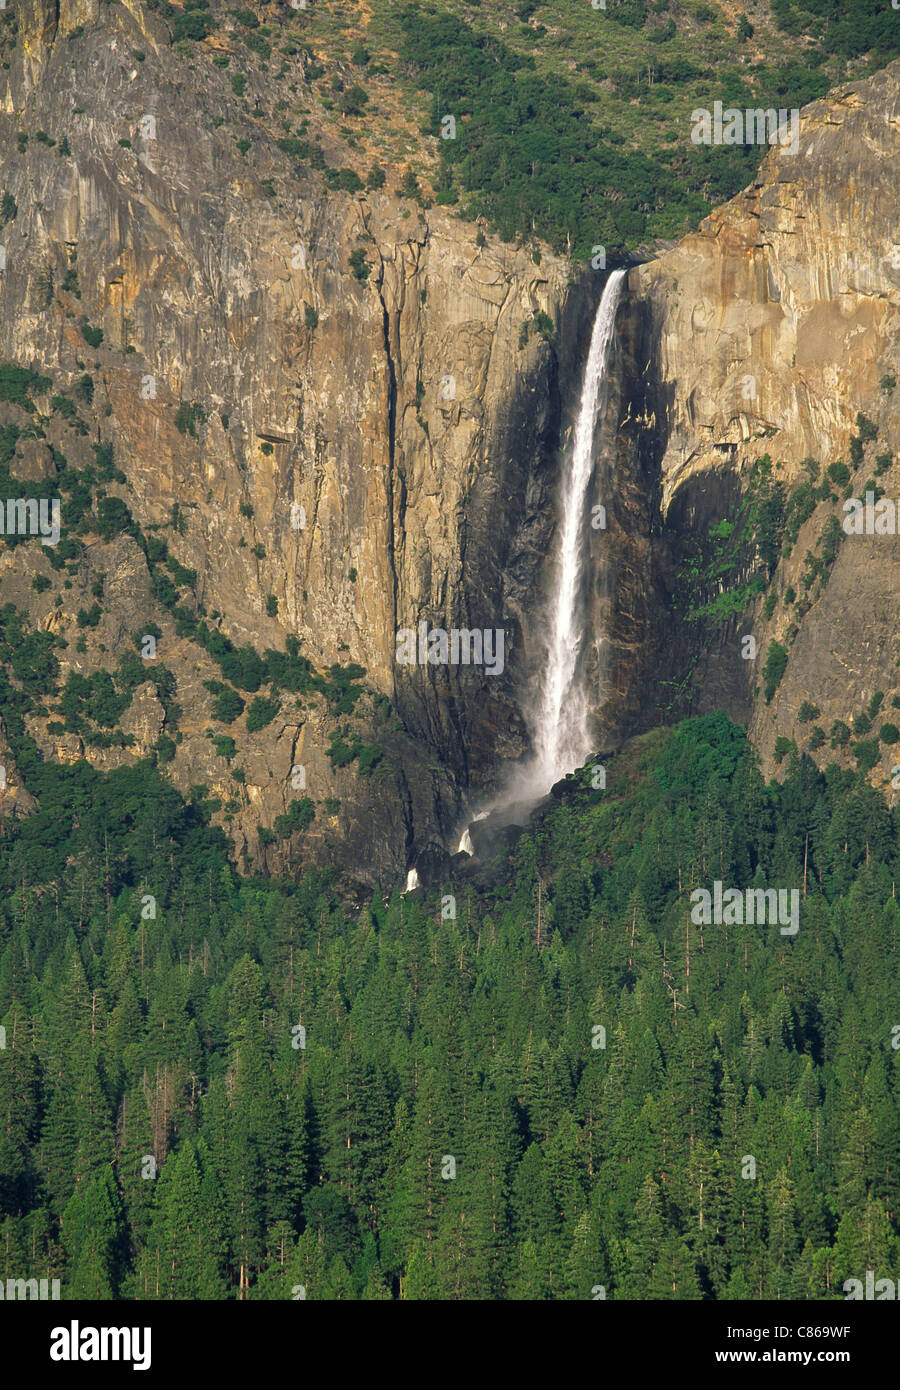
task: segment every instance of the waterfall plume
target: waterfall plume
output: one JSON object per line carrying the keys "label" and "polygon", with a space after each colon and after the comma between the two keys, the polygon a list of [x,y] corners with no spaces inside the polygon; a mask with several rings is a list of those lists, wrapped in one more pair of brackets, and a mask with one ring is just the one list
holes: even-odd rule
{"label": "waterfall plume", "polygon": [[547,658],[544,666],[534,731],[534,756],[531,770],[537,795],[543,794],[562,776],[580,766],[591,751],[589,708],[583,669],[588,636],[583,590],[585,559],[589,544],[588,492],[594,466],[593,441],[598,414],[605,401],[609,352],[614,332],[615,318],[625,270],[616,270],[608,278],[594,322],[572,446],[560,493],[560,522],[555,555],[554,590],[545,619],[547,626]]}
{"label": "waterfall plume", "polygon": [[[609,275],[596,313],[583,378],[577,418],[558,497],[559,523],[554,547],[551,595],[543,615],[545,649],[536,698],[531,709],[532,754],[514,772],[502,790],[476,819],[508,806],[537,802],[561,777],[581,766],[592,750],[585,666],[588,638],[584,582],[591,531],[588,498],[594,467],[594,439],[597,422],[607,397],[609,358],[625,270],[615,270]],[[468,827],[459,842],[459,851],[474,852]]]}

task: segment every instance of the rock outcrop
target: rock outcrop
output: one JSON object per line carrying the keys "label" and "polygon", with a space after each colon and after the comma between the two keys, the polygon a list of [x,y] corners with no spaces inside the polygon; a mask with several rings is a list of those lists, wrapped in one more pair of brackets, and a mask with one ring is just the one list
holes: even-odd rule
{"label": "rock outcrop", "polygon": [[[43,477],[55,475],[51,445],[75,467],[91,463],[91,445],[108,439],[126,482],[110,486],[146,533],[155,529],[177,561],[197,574],[188,604],[237,645],[281,650],[290,634],[316,669],[362,665],[367,693],[349,724],[382,758],[371,777],[328,758],[329,739],[347,726],[315,701],[282,699],[278,717],[258,733],[216,723],[206,687],[219,669],[154,599],[144,554],[130,537],[92,544],[71,591],[35,595],[31,578],[46,567],[38,546],[2,555],[4,590],[39,626],[70,634],[61,677],[114,665],[143,624],[159,627],[158,655],[177,677],[180,741],[167,770],[182,791],[201,784],[230,809],[226,823],[239,848],[278,870],[337,859],[371,877],[403,875],[415,845],[452,836],[468,798],[491,780],[499,759],[520,755],[528,739],[516,694],[538,650],[529,624],[553,520],[551,486],[600,276],[575,291],[566,261],[489,239],[478,226],[382,192],[326,191],[321,178],[278,147],[262,84],[250,71],[245,102],[236,103],[225,75],[173,53],[165,28],[143,10],[30,2],[0,100],[1,183],[19,209],[3,231],[8,265],[0,283],[0,357],[52,375],[55,392],[69,392],[86,370],[94,377],[94,404],[79,407],[88,431],[80,436],[41,399]],[[422,621],[431,627],[505,630],[504,674],[473,667],[398,667],[395,633]],[[103,767],[147,753],[159,737],[159,706],[146,692],[126,729],[136,741],[129,749],[71,748]],[[296,766],[320,812],[305,834],[262,850],[258,835],[297,795]],[[76,652],[74,619],[98,573],[105,575],[102,618]],[[237,786],[209,735],[234,735],[245,782]],[[533,326],[539,313],[557,327],[553,346]],[[16,476],[39,467],[21,444]],[[31,730],[49,753],[52,741],[39,719]]]}
{"label": "rock outcrop", "polygon": [[[242,863],[288,873],[333,862],[362,880],[396,882],[423,851],[441,865],[470,807],[529,744],[523,704],[540,660],[554,494],[602,275],[580,276],[544,247],[503,244],[480,227],[354,178],[323,180],[305,138],[288,137],[270,83],[244,59],[238,81],[226,37],[218,69],[171,47],[167,28],[143,7],[72,0],[22,0],[18,41],[0,78],[1,195],[0,358],[46,375],[29,409],[12,397],[0,402],[0,427],[13,431],[12,477],[39,485],[107,460],[96,497],[122,500],[137,527],[84,532],[84,546],[60,571],[37,542],[0,550],[2,597],[59,639],[60,682],[114,668],[149,631],[158,643],[110,740],[63,728],[53,707],[30,713],[27,728],[47,756],[110,767],[155,755],[182,792],[204,788]],[[799,152],[771,151],[753,184],[678,244],[632,270],[619,324],[616,370],[599,436],[595,499],[607,506],[609,527],[591,538],[591,617],[598,748],[612,750],[623,735],[683,713],[722,707],[748,724],[770,772],[781,742],[856,719],[872,708],[876,732],[899,693],[897,535],[847,536],[820,565],[823,528],[875,476],[888,497],[900,496],[893,390],[900,260],[896,207],[900,64],[804,110]],[[818,460],[817,495],[763,597],[726,622],[695,621],[678,603],[685,547],[737,513],[754,462],[768,454],[788,498]],[[365,668],[356,705],[267,687],[278,711],[265,722],[218,718],[213,691],[221,669],[191,628],[199,618],[236,647],[282,652],[290,639],[317,672]],[[504,667],[397,664],[397,631],[427,627],[503,630]],[[147,536],[165,542],[180,593],[174,605],[148,559]],[[774,642],[786,647],[787,668],[767,702],[760,670]],[[3,738],[11,786],[0,809],[31,807]],[[303,82],[309,54],[286,45],[283,77]],[[897,755],[882,742],[871,775],[885,786]],[[300,792],[316,809],[300,828],[284,823]],[[851,473],[822,488],[826,468],[841,459]],[[812,752],[849,759],[841,738]],[[175,676],[174,692],[154,677],[153,659]]]}
{"label": "rock outcrop", "polygon": [[[896,535],[844,536],[831,569],[804,588],[805,565],[831,515],[842,521],[844,496],[861,496],[874,477],[887,497],[900,498],[900,427],[891,391],[900,358],[900,227],[897,220],[897,181],[900,170],[900,65],[895,64],[865,81],[853,83],[803,109],[797,154],[774,146],[751,187],[706,219],[697,232],[630,273],[639,374],[632,384],[635,413],[643,416],[643,458],[659,494],[659,541],[644,580],[663,600],[677,598],[671,554],[688,537],[734,515],[752,463],[768,454],[788,493],[810,475],[804,460],[820,461],[820,481],[829,465],[842,460],[852,476],[815,505],[772,581],[778,600],[768,615],[764,599],[715,632],[686,625],[648,639],[645,669],[689,686],[683,709],[727,708],[748,723],[770,773],[776,738],[794,738],[804,748],[811,726],[796,723],[803,701],[820,708],[815,722],[829,732],[835,720],[848,723],[881,691],[887,703],[900,689],[900,539]],[[773,640],[790,650],[786,671],[770,704],[765,701],[759,670]],[[873,776],[884,786],[897,753],[883,744]],[[743,660],[741,637],[751,633],[757,638],[757,660]],[[860,411],[877,429],[876,440],[857,426]],[[831,759],[836,753],[826,745],[814,756]]]}

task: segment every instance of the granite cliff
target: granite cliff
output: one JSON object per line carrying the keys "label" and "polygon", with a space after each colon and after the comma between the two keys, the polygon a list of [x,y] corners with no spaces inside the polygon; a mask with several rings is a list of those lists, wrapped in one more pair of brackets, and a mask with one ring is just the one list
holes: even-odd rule
{"label": "granite cliff", "polygon": [[[230,44],[228,18],[207,42],[220,66],[192,63],[151,10],[134,4],[24,0],[0,73],[0,359],[28,377],[3,379],[0,420],[10,495],[63,496],[63,544],[54,551],[33,539],[0,552],[2,597],[51,640],[58,668],[23,720],[44,756],[107,768],[151,756],[226,827],[240,864],[286,873],[332,863],[369,882],[398,879],[428,846],[450,846],[470,807],[529,744],[522,699],[536,668],[559,464],[569,436],[588,335],[603,281],[535,242],[517,246],[437,207],[426,208],[360,169],[329,169],[329,136],[285,137],[271,83]],[[895,750],[877,732],[899,691],[897,535],[832,537],[843,499],[874,485],[900,496],[892,399],[900,254],[895,216],[900,68],[896,65],[804,109],[799,152],[771,151],[752,185],[681,241],[631,269],[596,483],[610,526],[591,541],[594,635],[606,639],[594,664],[598,747],[612,752],[623,735],[684,713],[721,707],[748,724],[770,772],[790,738],[817,755],[852,760],[850,734],[865,741],[871,777],[887,787]],[[504,630],[505,668],[398,666],[395,633],[424,621],[431,627]],[[692,604],[685,602],[685,564],[714,528],[735,523],[761,457],[769,458],[767,583],[715,608],[760,571],[760,529],[722,565],[694,565]],[[4,809],[33,807],[3,727]],[[288,41],[280,74],[302,90],[316,56]],[[786,654],[773,690],[762,669],[774,643]],[[291,11],[269,6],[290,39]]]}
{"label": "granite cliff", "polygon": [[[769,773],[775,766],[776,739],[792,739],[819,760],[853,760],[840,723],[870,743],[900,689],[900,537],[896,534],[847,535],[843,502],[878,487],[891,500],[900,495],[897,455],[900,438],[893,383],[897,373],[900,245],[897,217],[897,177],[900,170],[900,67],[896,63],[868,80],[850,84],[803,109],[797,154],[773,147],[751,186],[703,222],[698,231],[631,272],[631,328],[638,365],[630,380],[632,401],[624,430],[632,454],[642,456],[658,511],[652,523],[655,541],[643,575],[662,612],[678,611],[685,545],[724,519],[734,522],[755,461],[768,455],[786,507],[775,529],[780,548],[766,596],[752,599],[741,614],[716,623],[684,621],[646,640],[644,669],[650,681],[661,674],[680,690],[678,709],[695,711],[723,707],[748,725]],[[748,576],[754,557],[744,552],[730,575],[710,565],[703,597],[710,600]],[[785,671],[769,701],[761,671],[773,642],[787,651]],[[897,748],[882,741],[871,776],[896,799],[888,783]],[[743,659],[742,637],[756,636],[757,659]],[[829,738],[820,745],[817,725]]]}
{"label": "granite cliff", "polygon": [[[3,599],[28,612],[35,627],[62,637],[60,683],[114,666],[147,628],[156,634],[156,659],[175,675],[177,719],[154,684],[153,662],[116,727],[134,740],[128,747],[99,747],[46,712],[26,721],[42,749],[58,759],[86,758],[104,768],[152,754],[162,736],[176,743],[166,769],[181,791],[205,787],[240,852],[274,870],[336,860],[365,874],[403,874],[417,844],[447,841],[460,822],[466,792],[489,780],[497,760],[522,753],[527,738],[515,691],[531,659],[525,634],[552,523],[553,472],[598,284],[571,294],[573,275],[564,259],[502,244],[478,227],[380,190],[342,192],[277,144],[260,83],[254,115],[236,111],[227,82],[173,57],[166,28],[137,7],[60,4],[26,7],[1,94],[2,186],[17,209],[3,230],[7,262],[0,289],[0,356],[51,379],[34,393],[34,412],[8,401],[3,420],[24,434],[11,467],[16,478],[55,480],[60,468],[85,469],[108,443],[118,471],[100,491],[124,502],[142,534],[156,536],[190,580],[166,606],[144,549],[127,531],[107,537],[85,522],[61,592],[31,587],[49,565],[39,544],[3,553]],[[316,672],[353,671],[364,692],[353,702],[275,690],[278,714],[259,730],[215,719],[213,685],[222,673],[174,610],[187,611],[239,648],[281,651],[290,636]],[[397,667],[396,630],[425,620],[431,626],[505,629],[504,674],[473,667]],[[299,794],[316,803],[316,817],[301,834],[259,837]],[[77,626],[102,576],[99,621]],[[92,400],[61,406],[87,374]],[[534,321],[559,329],[552,346]],[[308,54],[290,59],[300,81]],[[344,760],[360,742],[368,757]],[[248,706],[258,683],[242,687]]]}

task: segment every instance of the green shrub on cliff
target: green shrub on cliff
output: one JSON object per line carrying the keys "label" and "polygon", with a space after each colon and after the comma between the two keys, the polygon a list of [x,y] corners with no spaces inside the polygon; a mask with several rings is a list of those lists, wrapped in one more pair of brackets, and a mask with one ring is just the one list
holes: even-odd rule
{"label": "green shrub on cliff", "polygon": [[207,689],[214,695],[213,708],[213,716],[221,722],[232,723],[240,716],[244,709],[244,701],[232,688],[216,681],[203,682]]}
{"label": "green shrub on cliff", "polygon": [[175,15],[172,34],[172,43],[176,43],[190,40],[199,42],[206,38],[215,27],[212,18],[205,13],[195,8]]}
{"label": "green shrub on cliff", "polygon": [[370,272],[370,268],[366,260],[364,251],[360,248],[356,248],[350,255],[349,260],[350,265],[357,280],[361,282],[365,282]]}
{"label": "green shrub on cliff", "polygon": [[776,692],[786,668],[788,656],[787,650],[779,643],[773,640],[769,646],[766,661],[763,668],[763,677],[764,691],[766,702],[770,703]]}
{"label": "green shrub on cliff", "polygon": [[880,761],[881,751],[877,740],[864,740],[854,744],[852,750],[859,770],[864,773],[871,770]]}
{"label": "green shrub on cliff", "polygon": [[275,832],[281,837],[286,837],[295,832],[301,832],[306,829],[315,817],[315,809],[313,801],[307,796],[300,799],[292,799],[287,813],[281,814],[275,817],[273,824]]}
{"label": "green shrub on cliff", "polygon": [[249,734],[265,728],[277,715],[280,707],[278,701],[259,696],[256,696],[250,704],[247,715],[246,728]]}
{"label": "green shrub on cliff", "polygon": [[174,420],[175,425],[180,433],[189,435],[197,439],[197,425],[204,422],[206,418],[206,414],[202,406],[195,402],[188,402],[182,401],[177,408]]}
{"label": "green shrub on cliff", "polygon": [[24,368],[11,363],[0,363],[0,401],[10,401],[16,403],[29,412],[34,412],[36,408],[30,393],[42,394],[52,386],[52,380],[30,369]]}

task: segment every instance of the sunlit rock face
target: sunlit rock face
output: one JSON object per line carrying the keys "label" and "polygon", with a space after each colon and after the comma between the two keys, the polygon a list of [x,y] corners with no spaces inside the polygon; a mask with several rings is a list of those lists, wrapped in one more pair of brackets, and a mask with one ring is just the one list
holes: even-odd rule
{"label": "sunlit rock face", "polygon": [[[797,154],[773,147],[751,187],[707,218],[698,231],[630,274],[642,377],[631,386],[649,418],[661,511],[674,534],[733,515],[750,464],[765,453],[778,463],[789,490],[805,477],[803,459],[851,463],[850,445],[860,411],[878,426],[878,440],[865,443],[865,461],[852,471],[851,491],[861,494],[877,455],[900,448],[896,407],[880,381],[897,373],[900,263],[897,180],[900,163],[900,66],[895,64],[866,81],[851,84],[803,109]],[[805,699],[817,706],[825,730],[860,709],[876,692],[898,690],[899,541],[894,537],[846,537],[826,583],[804,614],[781,600],[768,620],[760,602],[698,650],[687,630],[668,674],[696,659],[688,706],[695,709],[723,706],[747,720],[770,772],[776,737],[799,737],[796,714]],[[803,598],[804,555],[814,549],[829,515],[844,516],[841,507],[823,501],[809,517],[775,583],[781,597],[790,586]],[[790,647],[788,666],[771,705],[761,695],[760,665],[773,638]],[[877,479],[885,494],[900,497],[900,474],[895,464]],[[760,656],[754,664],[740,657],[740,638],[755,633]],[[886,748],[873,779],[885,785],[891,758]],[[646,653],[660,652],[659,636]]]}
{"label": "sunlit rock face", "polygon": [[[600,286],[595,275],[576,283],[567,261],[499,242],[474,225],[382,193],[333,193],[275,146],[275,134],[247,120],[253,158],[236,151],[237,124],[220,73],[173,56],[165,28],[150,14],[33,1],[20,12],[22,42],[9,72],[0,74],[1,183],[17,201],[18,214],[5,230],[9,265],[0,282],[0,357],[53,374],[55,390],[70,389],[87,368],[95,379],[94,403],[81,409],[91,434],[77,438],[54,416],[27,467],[53,473],[52,443],[77,467],[89,464],[97,437],[109,439],[127,483],[111,485],[143,528],[159,526],[173,556],[197,573],[195,598],[234,644],[281,650],[289,633],[317,669],[357,662],[367,673],[351,729],[383,752],[375,775],[333,765],[326,752],[341,721],[328,714],[321,699],[284,700],[277,719],[255,734],[216,725],[204,682],[221,674],[202,648],[177,635],[170,615],[153,601],[145,558],[129,537],[91,547],[83,571],[58,610],[30,589],[36,557],[22,548],[2,556],[4,586],[37,623],[62,629],[82,606],[96,567],[106,575],[103,617],[85,653],[63,652],[63,675],[116,665],[139,617],[161,627],[160,657],[177,677],[183,739],[167,771],[182,791],[199,784],[233,808],[227,826],[237,849],[274,870],[336,860],[370,878],[405,874],[413,846],[454,833],[465,801],[528,744],[518,697],[539,650],[529,624],[553,526],[552,495],[574,385]],[[503,674],[476,667],[397,665],[396,632],[424,620],[434,627],[505,630]],[[150,686],[134,713],[133,748],[94,750],[69,736],[56,743],[36,720],[34,734],[48,751],[108,767],[142,754],[159,737],[160,709]],[[319,810],[304,835],[263,848],[256,834],[298,796],[291,770],[300,765]],[[238,789],[205,732],[233,734],[246,780]],[[195,434],[176,427],[182,402],[202,406]],[[551,343],[533,328],[536,314],[548,315],[557,330]],[[82,319],[104,334],[96,350],[82,338]],[[46,305],[40,287],[49,266],[55,292]],[[60,288],[74,268],[80,299]],[[15,150],[18,131],[32,132],[24,154]],[[58,140],[55,148],[35,141],[38,129]],[[58,153],[64,133],[72,155]]]}
{"label": "sunlit rock face", "polygon": [[[155,599],[145,555],[128,535],[92,541],[70,582],[38,594],[31,581],[49,570],[37,546],[0,552],[2,593],[43,629],[67,634],[61,676],[114,668],[143,624],[160,628],[159,658],[176,677],[180,740],[165,772],[180,790],[205,787],[243,865],[290,873],[331,862],[368,882],[402,883],[425,846],[456,848],[467,819],[529,750],[528,706],[544,652],[557,496],[603,274],[579,272],[544,248],[510,245],[437,208],[426,211],[387,192],[335,193],[275,145],[277,132],[252,116],[255,82],[237,116],[220,72],[173,55],[165,26],[140,9],[22,0],[17,53],[0,78],[0,185],[18,205],[2,232],[7,267],[0,277],[0,359],[34,367],[69,394],[86,371],[94,378],[94,402],[78,405],[88,434],[76,434],[41,396],[44,435],[20,441],[15,476],[52,480],[62,453],[74,468],[90,466],[95,442],[108,439],[127,482],[107,485],[197,578],[180,599],[238,645],[281,651],[291,635],[317,670],[359,663],[367,690],[350,718],[329,711],[320,695],[282,696],[278,716],[258,731],[217,722],[207,685],[222,673]],[[606,507],[607,525],[589,537],[586,616],[596,747],[613,750],[622,734],[690,710],[720,707],[747,721],[770,771],[776,737],[795,734],[799,704],[813,699],[827,728],[880,690],[897,689],[897,538],[847,537],[822,591],[801,618],[781,601],[767,620],[760,603],[716,633],[672,624],[673,554],[680,537],[731,513],[752,460],[768,452],[792,484],[805,458],[846,459],[859,410],[880,430],[854,480],[865,484],[873,452],[899,448],[891,401],[878,382],[899,372],[894,327],[900,280],[897,204],[898,65],[804,110],[798,153],[773,149],[753,186],[674,247],[632,269],[618,314],[590,503]],[[48,756],[109,768],[146,755],[169,729],[150,671],[121,722],[131,746],[98,748],[36,716],[28,729]],[[398,629],[503,630],[504,668],[397,663]],[[776,584],[794,587],[831,508],[823,502],[805,523]],[[790,644],[789,664],[771,705],[760,696],[760,663],[772,638]],[[335,735],[360,738],[381,755],[370,776],[329,756]],[[314,820],[268,844],[259,836],[302,795],[316,803]],[[103,575],[103,614],[79,653],[76,617]],[[0,752],[20,809],[30,805],[0,727]],[[739,639],[749,629],[758,639],[757,665],[740,660]],[[193,430],[178,427],[178,405],[200,406]],[[16,405],[0,403],[0,425],[26,422]],[[215,747],[224,733],[237,743],[230,762]],[[900,496],[896,465],[878,483]],[[99,347],[85,341],[83,323],[103,332]]]}

